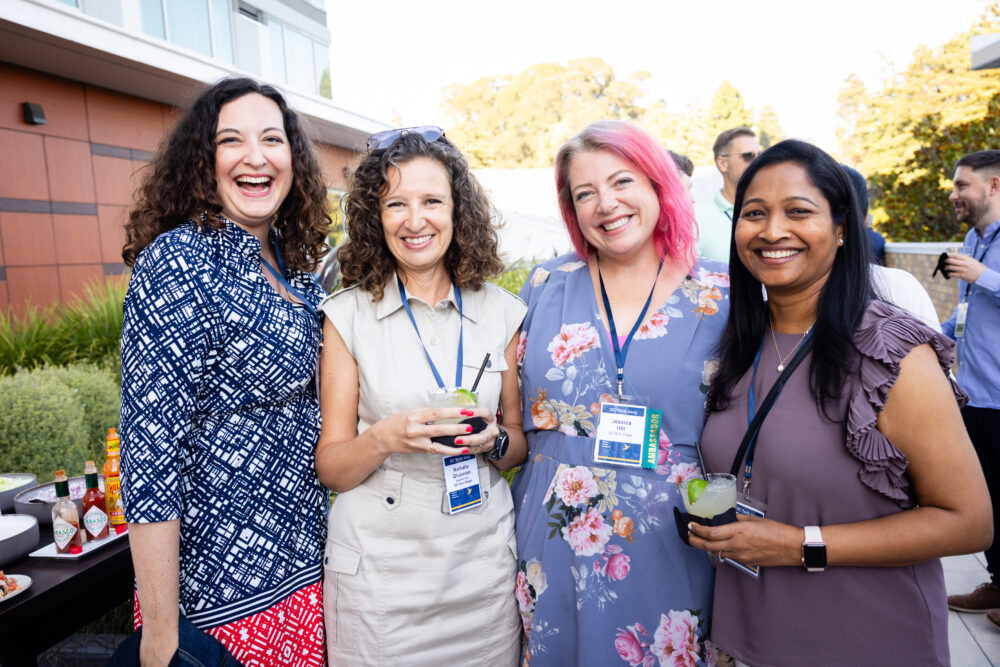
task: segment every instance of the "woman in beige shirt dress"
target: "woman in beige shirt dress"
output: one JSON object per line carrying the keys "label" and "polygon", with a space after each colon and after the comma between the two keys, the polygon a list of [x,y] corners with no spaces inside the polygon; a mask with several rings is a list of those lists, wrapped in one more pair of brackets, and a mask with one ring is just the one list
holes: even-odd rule
{"label": "woman in beige shirt dress", "polygon": [[[346,199],[348,239],[338,254],[346,288],[330,297],[321,307],[326,316],[321,367],[322,431],[316,453],[318,478],[339,494],[331,509],[325,559],[324,603],[330,665],[517,665],[521,633],[514,594],[516,572],[513,506],[508,485],[498,473],[525,459],[515,358],[517,334],[526,309],[518,298],[484,280],[502,271],[489,203],[460,153],[437,128],[421,127],[373,134]],[[442,463],[461,453],[475,455],[466,472],[478,470],[479,488],[460,490],[483,501],[470,509],[446,491],[446,476],[462,477]],[[478,407],[429,409],[428,392],[443,386],[471,388],[487,352],[490,356],[477,387]],[[477,418],[486,421],[485,430],[469,434],[467,424],[431,424],[436,420]],[[431,441],[435,436],[455,436],[455,447]],[[502,408],[503,426],[497,426],[497,406]]]}

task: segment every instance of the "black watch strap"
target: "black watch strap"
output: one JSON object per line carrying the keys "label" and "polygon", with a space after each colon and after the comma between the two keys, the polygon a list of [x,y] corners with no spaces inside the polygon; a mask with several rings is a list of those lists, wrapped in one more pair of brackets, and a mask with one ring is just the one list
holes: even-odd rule
{"label": "black watch strap", "polygon": [[509,437],[506,431],[498,425],[499,433],[495,440],[493,449],[488,452],[487,456],[494,460],[500,460],[506,455],[509,445]]}

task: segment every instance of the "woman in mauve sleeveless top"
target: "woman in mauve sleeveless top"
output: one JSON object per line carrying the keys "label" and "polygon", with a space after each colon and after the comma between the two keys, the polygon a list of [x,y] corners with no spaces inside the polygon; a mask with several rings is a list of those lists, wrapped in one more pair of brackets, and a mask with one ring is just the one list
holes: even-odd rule
{"label": "woman in mauve sleeveless top", "polygon": [[[766,505],[766,518],[750,518],[718,527],[691,526],[691,545],[761,569],[757,580],[724,562],[717,569],[712,640],[743,665],[948,665],[946,597],[939,557],[981,550],[991,539],[988,493],[958,410],[965,398],[948,376],[953,350],[949,341],[894,306],[872,299],[865,234],[857,202],[846,175],[826,153],[804,142],[785,141],[765,151],[747,170],[736,193],[730,312],[719,371],[710,390],[709,415],[702,442],[707,471],[730,472],[750,419],[782,374],[790,375],[762,425],[752,456],[738,461],[740,499],[744,501],[745,465],[752,459],[748,497]],[[808,352],[799,366],[787,368],[803,346]]]}

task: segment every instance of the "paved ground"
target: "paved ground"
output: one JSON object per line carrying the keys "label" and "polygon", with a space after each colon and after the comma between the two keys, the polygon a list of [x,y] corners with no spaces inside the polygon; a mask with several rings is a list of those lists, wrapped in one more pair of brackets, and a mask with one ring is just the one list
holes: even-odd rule
{"label": "paved ground", "polygon": [[[949,612],[949,640],[953,667],[988,667],[992,665],[1000,665],[1000,629],[995,628],[986,618],[984,614],[963,614]],[[980,554],[944,558],[943,563],[946,586],[949,593],[964,593],[972,591],[979,584],[987,580],[984,557]]]}

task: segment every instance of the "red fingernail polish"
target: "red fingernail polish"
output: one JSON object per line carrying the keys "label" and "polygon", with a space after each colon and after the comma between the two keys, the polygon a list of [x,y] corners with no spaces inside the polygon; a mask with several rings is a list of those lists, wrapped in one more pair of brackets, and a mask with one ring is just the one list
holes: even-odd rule
{"label": "red fingernail polish", "polygon": [[462,410],[461,413],[462,415],[467,416],[472,416],[474,413],[472,411],[468,410]]}
{"label": "red fingernail polish", "polygon": [[458,445],[459,445],[463,444],[463,440],[460,438],[456,438],[455,440],[455,444]]}
{"label": "red fingernail polish", "polygon": [[463,449],[462,454],[467,454],[469,453],[469,449],[467,448],[465,449]]}
{"label": "red fingernail polish", "polygon": [[473,427],[471,425],[467,425],[466,427],[466,431],[467,433],[471,433],[473,431]]}

